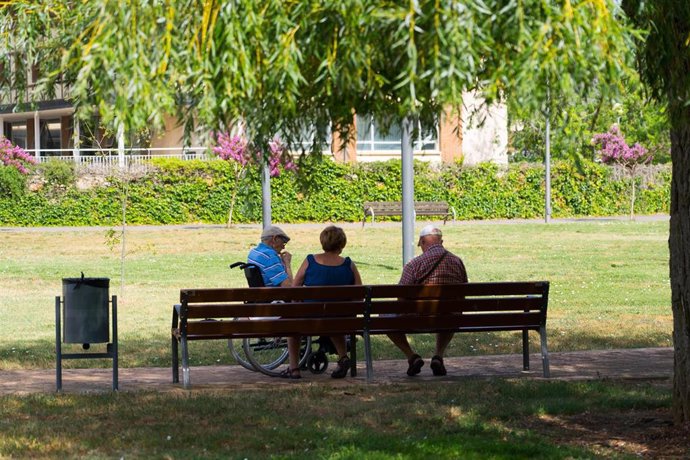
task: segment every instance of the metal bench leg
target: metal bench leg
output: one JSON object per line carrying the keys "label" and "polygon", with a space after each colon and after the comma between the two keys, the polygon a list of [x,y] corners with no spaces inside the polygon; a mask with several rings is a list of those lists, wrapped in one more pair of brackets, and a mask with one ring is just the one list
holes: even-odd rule
{"label": "metal bench leg", "polygon": [[543,368],[543,374],[545,378],[550,378],[549,357],[547,347],[546,329],[543,325],[539,330],[540,335],[541,339],[541,349]]}
{"label": "metal bench leg", "polygon": [[530,367],[529,360],[529,339],[528,330],[522,330],[523,352],[523,370],[527,371]]}
{"label": "metal bench leg", "polygon": [[176,337],[175,332],[178,326],[178,321],[179,315],[177,311],[177,307],[175,305],[173,308],[172,322],[171,333],[171,341],[172,363],[172,377],[173,383],[179,383],[179,361],[178,340],[177,335]]}
{"label": "metal bench leg", "polygon": [[353,332],[350,336],[350,352],[351,364],[350,373],[351,377],[356,377],[357,371],[356,366],[357,368],[357,363],[356,359],[357,355],[356,349],[357,341],[357,336]]}
{"label": "metal bench leg", "polygon": [[173,383],[179,383],[179,359],[178,342],[176,337],[172,336],[171,342],[172,356],[172,379]]}
{"label": "metal bench leg", "polygon": [[188,342],[185,336],[181,337],[182,357],[182,366],[183,386],[185,389],[189,389],[191,385],[190,373],[188,355]]}
{"label": "metal bench leg", "polygon": [[364,339],[365,356],[366,366],[366,376],[367,382],[371,381],[373,377],[373,369],[371,348],[371,344],[370,335],[368,331],[364,331],[363,335]]}
{"label": "metal bench leg", "polygon": [[62,389],[62,366],[61,331],[61,314],[60,309],[61,303],[61,299],[58,295],[55,298],[56,332],[56,391],[60,392]]}
{"label": "metal bench leg", "polygon": [[113,391],[119,391],[119,359],[118,340],[117,317],[117,296],[113,295],[111,298],[112,312],[112,329],[113,339],[112,343],[113,373]]}

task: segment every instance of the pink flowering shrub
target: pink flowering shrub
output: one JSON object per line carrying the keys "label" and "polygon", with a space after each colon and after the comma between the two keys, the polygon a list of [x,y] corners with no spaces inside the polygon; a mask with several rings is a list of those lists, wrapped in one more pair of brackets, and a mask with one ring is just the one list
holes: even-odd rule
{"label": "pink flowering shrub", "polygon": [[232,136],[227,133],[219,133],[216,137],[216,144],[211,150],[223,160],[236,162],[243,167],[247,165],[251,159],[251,155],[249,155],[247,147],[247,141],[239,135]]}
{"label": "pink flowering shrub", "polygon": [[[254,152],[245,138],[238,135],[231,135],[228,133],[219,133],[215,136],[216,144],[211,150],[220,158],[230,162],[234,165],[234,184],[229,209],[227,225],[230,226],[232,222],[232,218],[239,182],[245,175],[246,169],[249,164],[260,164],[263,156],[261,153]],[[288,171],[295,171],[296,167],[288,150],[278,139],[274,139],[269,145],[268,167],[270,176],[275,177],[279,176],[281,171],[280,167]]]}
{"label": "pink flowering shrub", "polygon": [[606,164],[619,164],[627,168],[630,168],[636,165],[649,163],[652,159],[652,155],[649,151],[637,142],[632,147],[628,145],[621,133],[619,127],[615,124],[611,126],[608,132],[595,135],[593,139],[593,143],[598,149],[602,162]]}
{"label": "pink flowering shrub", "polygon": [[643,164],[647,164],[652,161],[653,155],[639,143],[635,143],[632,147],[627,144],[618,126],[613,124],[607,133],[604,133],[595,135],[592,141],[597,149],[602,162],[611,165],[617,164],[623,166],[630,176],[631,180],[631,193],[630,218],[632,221],[634,214],[634,210],[636,178],[638,167]]}
{"label": "pink flowering shrub", "polygon": [[3,165],[16,168],[20,173],[25,175],[29,173],[27,166],[31,164],[36,164],[37,162],[35,158],[20,147],[12,144],[9,139],[5,138],[4,136],[0,136],[0,161]]}
{"label": "pink flowering shrub", "polygon": [[276,177],[280,175],[280,171],[279,166],[283,166],[286,171],[296,171],[297,167],[287,149],[278,139],[274,139],[269,146],[270,155],[269,156],[269,163],[268,163],[270,175],[272,177]]}
{"label": "pink flowering shrub", "polygon": [[[237,135],[231,135],[227,133],[220,133],[216,135],[216,144],[211,150],[220,158],[227,161],[235,162],[240,168],[244,168],[251,163],[259,164],[261,159],[262,155],[257,152],[253,152],[248,142],[244,137]],[[287,171],[295,171],[297,167],[287,149],[278,139],[274,139],[269,145],[269,149],[268,164],[271,177],[277,177],[281,174],[280,166]]]}

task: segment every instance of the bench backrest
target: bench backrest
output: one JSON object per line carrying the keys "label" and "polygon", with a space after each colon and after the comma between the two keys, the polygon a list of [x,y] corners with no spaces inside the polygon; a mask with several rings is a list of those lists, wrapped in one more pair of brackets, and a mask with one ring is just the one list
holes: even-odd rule
{"label": "bench backrest", "polygon": [[488,330],[537,329],[545,325],[548,300],[549,282],[529,282],[473,283],[447,285],[391,285],[222,289],[183,289],[180,294],[180,326],[190,338],[270,336],[298,334],[313,335],[342,334],[367,330],[372,333],[384,333],[388,331],[420,332],[446,330]]}
{"label": "bench backrest", "polygon": [[[402,212],[402,203],[398,201],[398,202],[387,201],[385,202],[364,202],[363,207],[365,214],[369,213],[373,210],[374,214],[382,216],[395,215],[400,215]],[[423,201],[415,201],[414,206],[415,212],[419,214],[435,213],[442,214],[448,214],[450,211],[450,207],[447,202]]]}
{"label": "bench backrest", "polygon": [[370,286],[370,301],[369,306],[371,314],[369,328],[371,333],[381,333],[391,330],[410,332],[418,332],[446,330],[538,329],[546,324],[549,282],[542,282],[519,282],[473,283],[446,285],[415,285],[411,286],[391,285],[380,285]]}
{"label": "bench backrest", "polygon": [[[357,317],[364,311],[366,289],[362,286],[334,286],[332,287],[302,287],[280,288],[271,287],[231,289],[182,289],[180,295],[180,329],[184,328],[190,339],[212,336],[223,337],[227,336],[246,337],[303,334],[315,335],[344,334],[361,329],[362,319]],[[212,321],[233,319],[235,321]]]}

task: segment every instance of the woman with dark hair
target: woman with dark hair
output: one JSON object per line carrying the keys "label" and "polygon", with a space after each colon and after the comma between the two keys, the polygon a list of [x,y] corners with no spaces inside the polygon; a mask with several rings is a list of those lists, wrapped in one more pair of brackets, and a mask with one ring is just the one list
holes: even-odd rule
{"label": "woman with dark hair", "polygon": [[[362,285],[361,277],[354,263],[349,257],[342,258],[341,254],[348,240],[342,228],[331,225],[325,228],[320,235],[320,240],[323,252],[319,254],[309,254],[301,265],[294,278],[294,286],[324,286],[347,285]],[[351,364],[347,351],[346,336],[334,336],[330,338],[338,354],[337,368],[330,375],[334,378],[342,378],[346,376]],[[301,376],[297,365],[300,337],[290,337],[293,348],[290,353],[290,366],[282,375],[287,378],[297,378]]]}

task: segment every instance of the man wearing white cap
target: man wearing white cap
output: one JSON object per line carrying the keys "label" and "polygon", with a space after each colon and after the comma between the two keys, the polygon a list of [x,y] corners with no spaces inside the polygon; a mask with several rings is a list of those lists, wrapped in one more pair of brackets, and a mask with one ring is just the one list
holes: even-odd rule
{"label": "man wearing white cap", "polygon": [[284,231],[276,226],[268,226],[262,231],[261,238],[261,242],[249,251],[247,263],[257,265],[261,272],[265,286],[275,286],[288,287],[292,286],[293,277],[291,267],[291,254],[284,249],[290,239]]}
{"label": "man wearing white cap", "polygon": [[[411,260],[404,266],[403,271],[399,284],[454,284],[469,282],[464,264],[460,258],[443,248],[442,231],[432,225],[427,225],[420,232],[418,244],[422,251],[421,255]],[[407,372],[410,377],[419,374],[424,363],[420,355],[414,352],[409,343],[405,334],[399,333],[387,335],[392,341],[407,357],[409,366]],[[437,333],[436,342],[436,353],[432,358],[430,366],[434,376],[440,376],[447,375],[443,360],[444,353],[454,334],[451,332]]]}

